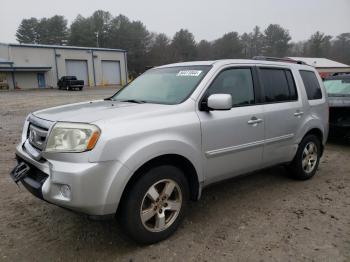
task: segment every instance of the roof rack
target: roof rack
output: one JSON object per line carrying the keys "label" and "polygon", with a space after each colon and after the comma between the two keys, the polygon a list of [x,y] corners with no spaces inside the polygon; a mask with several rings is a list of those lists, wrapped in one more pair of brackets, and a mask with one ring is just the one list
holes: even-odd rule
{"label": "roof rack", "polygon": [[261,56],[255,56],[251,59],[256,60],[270,61],[283,62],[292,63],[306,65],[306,63],[302,61],[298,60],[294,60],[289,58],[279,58],[275,57]]}

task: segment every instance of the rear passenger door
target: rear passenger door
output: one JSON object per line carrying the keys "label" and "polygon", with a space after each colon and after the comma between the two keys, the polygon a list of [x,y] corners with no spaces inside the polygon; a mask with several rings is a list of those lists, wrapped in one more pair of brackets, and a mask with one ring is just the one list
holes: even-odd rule
{"label": "rear passenger door", "polygon": [[302,100],[298,94],[293,74],[289,68],[265,67],[259,67],[258,70],[259,77],[262,89],[262,99],[265,121],[265,138],[263,158],[263,165],[268,166],[280,163],[291,161],[294,155],[296,146],[295,137],[298,130],[302,125],[303,116],[304,112],[302,110]]}

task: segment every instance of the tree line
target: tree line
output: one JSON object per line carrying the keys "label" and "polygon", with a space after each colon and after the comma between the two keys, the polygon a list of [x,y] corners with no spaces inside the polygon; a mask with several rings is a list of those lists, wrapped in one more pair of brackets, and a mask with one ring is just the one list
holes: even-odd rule
{"label": "tree line", "polygon": [[170,39],[166,34],[150,32],[141,21],[133,21],[123,15],[113,16],[109,12],[98,10],[88,17],[78,15],[69,27],[64,16],[56,15],[52,17],[39,19],[35,18],[23,19],[18,28],[16,34],[17,41],[21,43],[67,45],[124,49],[128,51],[128,64],[130,74],[134,76],[140,74],[147,68],[173,62],[196,60],[207,60],[233,58],[249,58],[260,55],[279,57],[293,56],[322,57],[333,59],[346,64],[350,64],[350,33],[343,33],[337,36],[330,36],[318,31],[305,41],[293,42],[288,30],[277,24],[271,24],[264,30],[257,26],[251,32],[242,34],[232,31],[213,41],[202,40],[197,43],[193,34],[185,29],[181,29]]}

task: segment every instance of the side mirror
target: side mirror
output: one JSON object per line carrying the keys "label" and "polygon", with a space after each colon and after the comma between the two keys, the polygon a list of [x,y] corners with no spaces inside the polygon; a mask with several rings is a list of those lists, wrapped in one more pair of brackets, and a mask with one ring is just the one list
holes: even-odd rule
{"label": "side mirror", "polygon": [[232,107],[232,96],[229,94],[213,94],[209,96],[207,100],[207,106],[209,109],[210,110],[230,110]]}

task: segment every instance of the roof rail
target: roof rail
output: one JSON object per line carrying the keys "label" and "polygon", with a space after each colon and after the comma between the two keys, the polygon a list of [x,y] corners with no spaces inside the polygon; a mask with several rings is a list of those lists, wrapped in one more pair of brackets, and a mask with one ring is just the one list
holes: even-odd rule
{"label": "roof rail", "polygon": [[306,65],[306,63],[302,61],[298,60],[294,60],[289,58],[279,58],[275,57],[261,56],[255,56],[251,59],[256,60],[273,61],[279,62],[283,62],[299,64]]}

